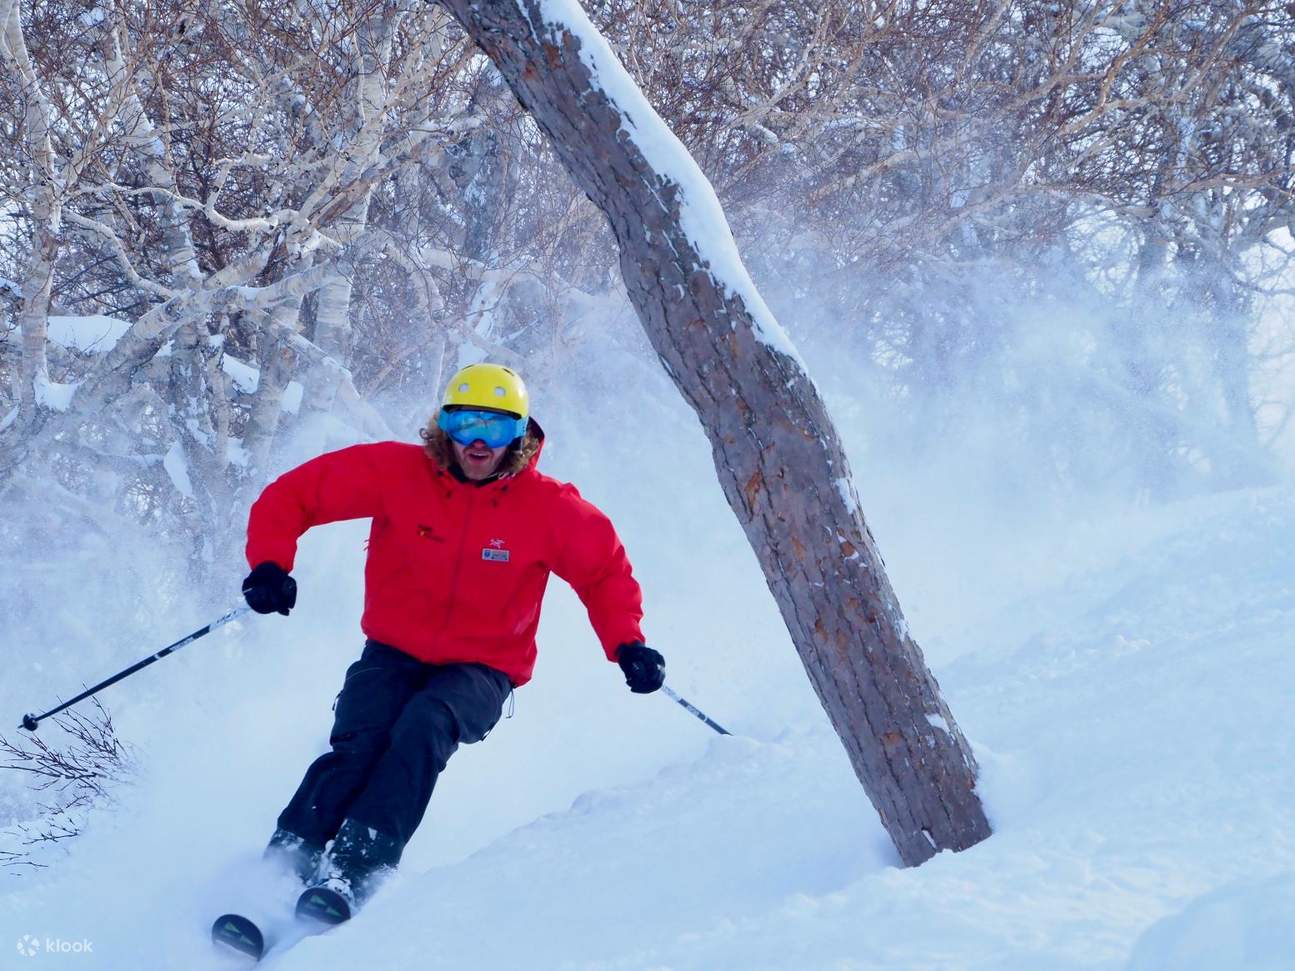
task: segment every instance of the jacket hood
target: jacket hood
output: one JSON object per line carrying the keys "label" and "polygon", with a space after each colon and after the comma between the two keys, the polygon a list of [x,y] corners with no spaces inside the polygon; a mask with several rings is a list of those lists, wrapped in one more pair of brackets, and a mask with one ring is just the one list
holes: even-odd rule
{"label": "jacket hood", "polygon": [[522,469],[536,468],[545,440],[545,434],[542,428],[534,418],[529,418],[527,431],[524,441],[533,440],[535,445]]}

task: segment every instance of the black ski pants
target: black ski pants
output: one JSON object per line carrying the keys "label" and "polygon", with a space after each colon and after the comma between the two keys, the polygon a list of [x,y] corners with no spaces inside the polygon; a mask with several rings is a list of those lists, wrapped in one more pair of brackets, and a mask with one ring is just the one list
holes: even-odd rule
{"label": "black ski pants", "polygon": [[478,742],[496,725],[513,684],[505,674],[482,664],[428,664],[384,643],[368,640],[360,658],[350,666],[336,704],[329,751],[314,761],[278,821],[278,826],[320,847],[333,838],[344,820],[350,818],[392,838],[402,849],[421,822],[438,776],[459,744]]}

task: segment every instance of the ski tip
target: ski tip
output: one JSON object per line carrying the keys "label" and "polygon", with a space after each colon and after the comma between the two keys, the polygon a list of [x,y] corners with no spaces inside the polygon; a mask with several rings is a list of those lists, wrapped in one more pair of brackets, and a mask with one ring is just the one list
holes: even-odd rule
{"label": "ski tip", "polygon": [[332,890],[325,887],[313,887],[306,890],[299,896],[296,906],[296,915],[300,918],[311,920],[330,925],[340,924],[351,917],[350,906],[344,897]]}
{"label": "ski tip", "polygon": [[248,956],[254,961],[259,961],[265,951],[265,942],[263,934],[253,921],[239,914],[223,914],[212,923],[211,933],[213,944]]}

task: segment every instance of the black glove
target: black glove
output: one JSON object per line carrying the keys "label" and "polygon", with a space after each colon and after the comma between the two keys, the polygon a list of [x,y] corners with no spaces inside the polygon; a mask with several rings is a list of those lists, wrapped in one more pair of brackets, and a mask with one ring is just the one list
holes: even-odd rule
{"label": "black glove", "polygon": [[276,612],[286,616],[296,603],[297,587],[295,580],[285,571],[274,562],[266,561],[256,566],[242,583],[242,591],[249,606],[258,613],[265,614]]}
{"label": "black glove", "polygon": [[638,641],[621,645],[618,649],[617,661],[625,675],[627,685],[633,693],[651,693],[662,687],[665,679],[665,660],[661,654]]}

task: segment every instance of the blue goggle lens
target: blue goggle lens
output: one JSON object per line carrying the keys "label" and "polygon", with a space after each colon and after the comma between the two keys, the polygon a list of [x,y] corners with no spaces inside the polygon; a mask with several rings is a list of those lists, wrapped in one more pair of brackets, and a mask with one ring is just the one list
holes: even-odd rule
{"label": "blue goggle lens", "polygon": [[496,412],[470,410],[442,411],[438,419],[438,426],[459,444],[468,445],[481,439],[489,448],[498,448],[506,445],[526,433],[527,419]]}

